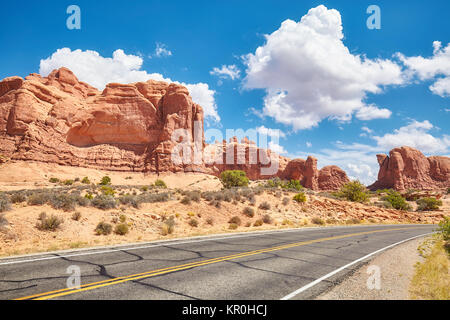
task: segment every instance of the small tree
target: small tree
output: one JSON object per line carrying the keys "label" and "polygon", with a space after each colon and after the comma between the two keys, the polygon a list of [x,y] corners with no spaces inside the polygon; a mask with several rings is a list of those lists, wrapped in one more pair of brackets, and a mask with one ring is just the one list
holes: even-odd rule
{"label": "small tree", "polygon": [[244,187],[248,186],[249,180],[247,177],[245,172],[241,170],[226,170],[221,173],[220,178],[220,179],[222,183],[225,188],[240,187]]}
{"label": "small tree", "polygon": [[433,197],[427,197],[418,200],[415,202],[419,205],[418,206],[417,210],[420,211],[434,210],[438,210],[441,205],[442,207],[442,201],[437,199]]}
{"label": "small tree", "polygon": [[406,211],[411,210],[411,207],[402,195],[398,192],[394,190],[387,190],[387,195],[382,198],[382,200],[386,201],[394,209]]}
{"label": "small tree", "polygon": [[100,185],[110,185],[111,183],[111,178],[108,176],[104,176],[101,180]]}
{"label": "small tree", "polygon": [[363,203],[368,201],[369,199],[369,195],[365,186],[358,181],[353,181],[348,183],[341,187],[340,191],[334,194],[340,198],[342,198],[348,200],[348,201],[357,202]]}

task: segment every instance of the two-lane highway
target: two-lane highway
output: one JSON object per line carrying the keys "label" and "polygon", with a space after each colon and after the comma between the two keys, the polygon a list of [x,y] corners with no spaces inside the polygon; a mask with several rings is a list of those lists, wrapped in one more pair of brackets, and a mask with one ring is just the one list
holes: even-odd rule
{"label": "two-lane highway", "polygon": [[[313,297],[327,289],[340,279],[379,252],[406,240],[429,234],[436,228],[431,225],[380,225],[368,226],[295,229],[204,237],[89,250],[27,256],[0,260],[0,299],[226,299],[303,299]],[[68,288],[67,284],[74,284],[79,271],[81,285],[77,288]]]}

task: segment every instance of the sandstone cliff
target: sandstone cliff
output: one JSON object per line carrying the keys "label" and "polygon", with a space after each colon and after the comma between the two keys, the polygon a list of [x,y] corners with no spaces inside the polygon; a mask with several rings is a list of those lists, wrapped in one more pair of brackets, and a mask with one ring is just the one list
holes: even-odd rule
{"label": "sandstone cliff", "polygon": [[377,181],[368,188],[373,190],[387,188],[392,188],[397,190],[418,189],[427,190],[450,187],[450,158],[441,156],[426,157],[419,151],[410,147],[405,146],[391,150],[388,156],[383,154],[377,155],[377,157],[380,168]]}
{"label": "sandstone cliff", "polygon": [[[185,86],[152,80],[129,84],[109,83],[102,92],[80,80],[67,68],[61,68],[44,77],[33,73],[24,79],[17,77],[9,77],[0,82],[0,155],[14,160],[29,160],[64,165],[123,171],[150,172],[200,172],[218,175],[224,170],[235,169],[245,170],[250,179],[264,179],[277,176],[287,179],[299,179],[304,186],[313,189],[336,189],[349,180],[344,171],[336,167],[326,167],[319,171],[317,167],[317,160],[313,158],[292,160],[276,155],[272,151],[259,148],[245,137],[240,143],[237,138],[206,146],[204,139],[202,107],[193,102]],[[173,162],[172,153],[178,153],[179,141],[184,141],[183,157],[185,161]],[[183,133],[174,142],[171,136],[179,130]],[[199,152],[208,157],[219,161],[208,161],[204,157],[196,158]]]}

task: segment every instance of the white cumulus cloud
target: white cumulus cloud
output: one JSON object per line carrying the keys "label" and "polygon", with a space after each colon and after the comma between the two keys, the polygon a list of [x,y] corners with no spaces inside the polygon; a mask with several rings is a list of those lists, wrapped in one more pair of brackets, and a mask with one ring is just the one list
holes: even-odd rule
{"label": "white cumulus cloud", "polygon": [[268,149],[269,149],[279,154],[287,154],[287,152],[284,148],[284,147],[279,144],[276,143],[272,141],[271,140],[268,144]]}
{"label": "white cumulus cloud", "polygon": [[151,79],[161,81],[172,82],[184,85],[189,91],[193,101],[201,105],[204,110],[205,117],[217,121],[221,120],[217,111],[217,107],[214,96],[215,91],[209,88],[208,84],[202,83],[189,84],[181,82],[173,81],[158,73],[148,73],[141,69],[144,60],[139,56],[127,54],[121,49],[114,51],[112,57],[103,57],[98,52],[90,50],[83,51],[79,49],[73,51],[69,48],[62,48],[53,53],[50,57],[41,60],[39,72],[42,76],[46,76],[52,71],[61,67],[67,67],[77,76],[79,80],[88,83],[100,90],[103,90],[107,84],[112,82],[121,83],[129,83],[146,81]]}
{"label": "white cumulus cloud", "polygon": [[225,66],[227,65],[223,65],[220,69],[216,67],[215,66],[211,72],[210,70],[210,74],[213,75],[217,76],[224,79],[229,78],[233,80],[238,79],[240,76],[241,71],[238,69],[236,65],[231,65]]}
{"label": "white cumulus cloud", "polygon": [[168,46],[162,43],[156,43],[156,46],[155,51],[153,55],[153,57],[161,58],[162,57],[167,57],[172,56],[172,52],[166,47]]}
{"label": "white cumulus cloud", "polygon": [[340,13],[335,9],[328,10],[324,5],[312,9],[298,22],[289,19],[284,21],[278,30],[266,36],[265,44],[257,48],[255,52],[245,56],[246,70],[245,87],[251,89],[265,89],[266,93],[263,110],[264,115],[272,117],[278,122],[292,126],[295,130],[306,129],[316,126],[325,118],[349,121],[356,112],[356,117],[363,120],[389,117],[391,113],[388,109],[379,108],[373,104],[367,105],[364,101],[368,93],[381,93],[384,86],[402,84],[404,80],[400,66],[388,59],[369,59],[362,55],[352,54],[343,42],[343,30]]}
{"label": "white cumulus cloud", "polygon": [[400,53],[397,55],[413,75],[417,75],[420,80],[428,80],[433,79],[436,81],[430,86],[430,90],[434,93],[442,97],[450,96],[450,44],[449,42],[445,48],[442,47],[442,43],[438,41],[433,41],[433,56],[429,58],[425,58],[421,56],[407,57]]}

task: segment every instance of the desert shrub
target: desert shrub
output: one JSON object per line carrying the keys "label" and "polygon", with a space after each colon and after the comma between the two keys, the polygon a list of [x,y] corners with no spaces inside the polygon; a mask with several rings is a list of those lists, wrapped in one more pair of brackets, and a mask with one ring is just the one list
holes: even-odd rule
{"label": "desert shrub", "polygon": [[352,219],[347,219],[346,222],[346,224],[360,224],[361,222],[359,219],[355,218],[350,218]]}
{"label": "desert shrub", "polygon": [[36,192],[34,193],[33,193],[29,196],[27,201],[28,205],[42,205],[46,204],[49,200],[50,198],[50,193],[48,192]]}
{"label": "desert shrub", "polygon": [[25,195],[21,193],[13,193],[10,198],[12,203],[21,203],[26,201],[27,199],[26,195]]}
{"label": "desert shrub", "polygon": [[296,194],[293,198],[294,201],[298,203],[305,203],[307,200],[307,198],[304,192],[299,192],[301,193]]}
{"label": "desert shrub", "polygon": [[157,179],[154,183],[155,187],[161,188],[165,188],[163,189],[167,188],[167,187],[166,183],[162,180],[161,179]]}
{"label": "desert shrub", "polygon": [[210,217],[208,219],[207,217],[207,221],[206,219],[207,224],[212,225],[210,226],[214,225],[214,219]]}
{"label": "desert shrub", "polygon": [[72,220],[77,221],[79,221],[81,218],[81,213],[78,211],[77,211],[73,213],[72,216]]}
{"label": "desert shrub", "polygon": [[250,207],[245,207],[243,211],[243,214],[249,217],[253,217],[255,214],[254,209]]}
{"label": "desert shrub", "polygon": [[99,184],[104,186],[112,184],[111,183],[111,178],[109,176],[106,176],[102,177],[102,178]]}
{"label": "desert shrub", "polygon": [[53,208],[58,210],[59,209],[66,211],[71,211],[75,210],[76,205],[76,201],[74,197],[68,194],[53,194],[53,195],[49,197],[48,201]]}
{"label": "desert shrub", "polygon": [[338,220],[334,218],[330,218],[326,220],[326,223],[329,224],[334,224],[338,223]]}
{"label": "desert shrub", "polygon": [[40,230],[53,231],[57,230],[62,223],[63,223],[63,219],[58,217],[54,215],[52,215],[49,217],[46,216],[45,212],[42,212],[39,218],[38,224],[37,222],[36,227]]}
{"label": "desert shrub", "polygon": [[420,211],[438,210],[441,205],[442,207],[442,201],[437,199],[433,197],[426,197],[416,201],[416,202],[418,205],[418,206],[417,210]]}
{"label": "desert shrub", "polygon": [[282,192],[280,191],[276,191],[278,192],[275,192],[274,196],[277,198],[280,198],[282,196]]}
{"label": "desert shrub", "polygon": [[58,183],[61,181],[57,178],[51,177],[49,180],[50,183]]}
{"label": "desert shrub", "polygon": [[290,200],[288,197],[284,197],[282,201],[282,204],[285,206],[289,204]]}
{"label": "desert shrub", "polygon": [[241,220],[238,216],[234,216],[227,222],[231,224],[241,225]]}
{"label": "desert shrub", "polygon": [[148,186],[142,186],[141,189],[141,191],[146,192],[150,189],[149,188]]}
{"label": "desert shrub", "polygon": [[6,194],[2,193],[0,193],[0,212],[3,212],[11,210],[11,203],[9,198]]}
{"label": "desert shrub", "polygon": [[129,232],[129,228],[127,224],[126,223],[122,223],[115,226],[114,232],[119,235],[124,235],[128,233]]}
{"label": "desert shrub", "polygon": [[174,230],[175,224],[174,218],[172,217],[171,217],[163,223],[161,227],[161,232],[163,236],[170,234],[172,234]]}
{"label": "desert shrub", "polygon": [[291,180],[284,183],[283,182],[282,188],[287,189],[295,190],[299,191],[303,190],[303,186],[301,184],[299,180]]}
{"label": "desert shrub", "polygon": [[116,208],[117,203],[114,197],[106,195],[98,195],[92,200],[91,205],[99,209],[106,210]]}
{"label": "desert shrub", "polygon": [[81,183],[86,184],[90,184],[91,183],[88,177],[84,177],[81,181]]}
{"label": "desert shrub", "polygon": [[220,179],[222,183],[225,188],[240,187],[244,187],[248,186],[249,180],[247,177],[245,172],[241,170],[226,170],[221,173],[220,178]]}
{"label": "desert shrub", "polygon": [[2,213],[1,215],[0,213],[0,227],[1,227],[5,226],[9,224],[9,222],[5,216],[6,215]]}
{"label": "desert shrub", "polygon": [[337,192],[333,194],[340,198],[354,202],[358,202],[363,203],[367,202],[369,199],[369,194],[365,186],[358,181],[354,181],[348,183],[341,187],[341,189]]}
{"label": "desert shrub", "polygon": [[94,197],[92,193],[91,192],[87,192],[84,197],[89,200],[92,200]]}
{"label": "desert shrub", "polygon": [[271,206],[267,201],[262,202],[259,206],[259,209],[266,210],[270,210]]}
{"label": "desert shrub", "polygon": [[209,202],[209,205],[213,206],[217,208],[221,208],[221,201],[217,200],[213,200]]}
{"label": "desert shrub", "polygon": [[136,197],[128,194],[126,195],[120,196],[118,199],[119,202],[124,205],[130,205],[134,207],[135,208],[139,208],[139,204]]}
{"label": "desert shrub", "polygon": [[109,235],[112,231],[112,225],[103,221],[99,223],[98,224],[95,229],[96,234],[99,235]]}
{"label": "desert shrub", "polygon": [[311,222],[314,224],[320,225],[324,225],[325,223],[326,222],[322,219],[318,217],[313,217],[315,218],[312,218]]}
{"label": "desert shrub", "polygon": [[115,190],[111,187],[106,185],[102,185],[101,188],[100,187],[102,193],[107,196],[114,196],[115,194]]}
{"label": "desert shrub", "polygon": [[407,211],[411,209],[411,207],[400,193],[394,190],[389,190],[386,192],[386,196],[382,197],[382,200],[388,203],[393,208],[399,210]]}
{"label": "desert shrub", "polygon": [[121,223],[125,223],[127,219],[127,217],[123,214],[122,213],[119,217],[119,219]]}
{"label": "desert shrub", "polygon": [[263,225],[264,223],[265,222],[261,219],[259,219],[255,221],[253,225],[253,226],[258,227]]}
{"label": "desert shrub", "polygon": [[69,179],[65,180],[62,182],[62,183],[67,186],[69,186],[73,185],[74,181],[75,180]]}
{"label": "desert shrub", "polygon": [[266,214],[267,215],[264,215],[262,219],[264,223],[269,224],[271,224],[273,220],[272,219],[270,215]]}
{"label": "desert shrub", "polygon": [[447,194],[450,194],[450,188],[447,189]]}
{"label": "desert shrub", "polygon": [[238,224],[232,223],[229,224],[229,229],[234,230],[236,230],[238,228]]}
{"label": "desert shrub", "polygon": [[165,202],[169,200],[171,196],[171,193],[169,192],[165,192],[161,193],[155,193],[147,194],[147,193],[139,195],[136,200],[139,204],[144,203],[148,203]]}
{"label": "desert shrub", "polygon": [[444,217],[444,221],[443,219],[439,224],[439,226],[438,230],[442,235],[444,240],[446,241],[450,240],[450,217]]}
{"label": "desert shrub", "polygon": [[185,196],[185,198],[184,196],[180,202],[185,205],[189,205],[191,203],[191,199],[187,196]]}
{"label": "desert shrub", "polygon": [[185,193],[185,196],[189,198],[192,201],[199,202],[201,199],[201,195],[200,191],[189,191]]}
{"label": "desert shrub", "polygon": [[197,227],[198,225],[198,221],[195,219],[193,218],[189,220],[188,224],[192,227]]}

